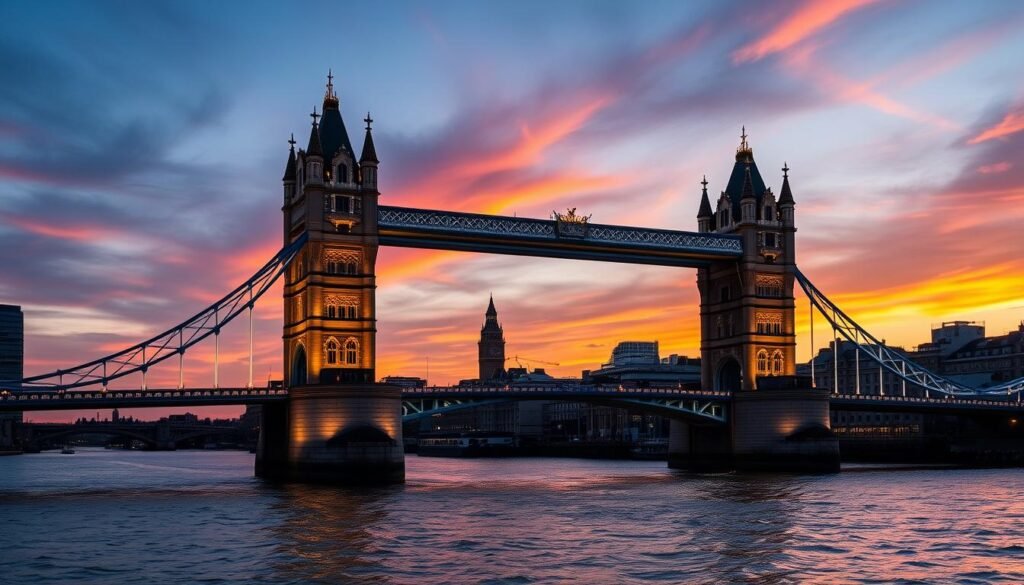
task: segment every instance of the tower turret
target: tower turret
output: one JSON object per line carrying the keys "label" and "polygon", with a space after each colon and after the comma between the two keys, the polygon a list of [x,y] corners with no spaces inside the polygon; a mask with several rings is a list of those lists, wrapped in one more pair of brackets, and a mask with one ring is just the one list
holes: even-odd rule
{"label": "tower turret", "polygon": [[707,188],[708,182],[705,175],[702,180],[702,195],[697,217],[698,221],[698,232],[708,232],[712,230],[711,226],[713,214],[708,196]]}
{"label": "tower turret", "polygon": [[290,146],[288,158],[286,164],[286,168],[282,180],[284,187],[284,197],[286,206],[290,202],[295,193],[296,177],[296,159],[294,134],[292,134],[288,142]]}
{"label": "tower turret", "polygon": [[778,201],[778,206],[780,213],[782,222],[784,226],[793,227],[795,222],[794,213],[795,202],[792,195],[790,185],[788,179],[788,171],[790,170],[786,162],[782,170],[784,174],[783,183]]}
{"label": "tower turret", "polygon": [[305,154],[305,183],[312,184],[322,183],[323,155],[318,123],[317,121],[320,116],[314,107],[313,113],[310,115],[313,120],[309,139]]}
{"label": "tower turret", "polygon": [[361,184],[364,189],[373,190],[377,190],[377,172],[379,161],[377,157],[373,140],[371,127],[373,120],[368,112],[364,122],[366,122],[366,130],[362,152],[359,163],[360,164]]}

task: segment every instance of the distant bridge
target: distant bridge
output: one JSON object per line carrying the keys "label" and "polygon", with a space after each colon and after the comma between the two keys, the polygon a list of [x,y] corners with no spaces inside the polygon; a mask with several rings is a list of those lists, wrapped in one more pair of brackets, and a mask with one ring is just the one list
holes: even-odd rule
{"label": "distant bridge", "polygon": [[23,440],[28,444],[38,446],[52,443],[60,439],[80,435],[104,435],[117,436],[143,443],[149,448],[172,449],[187,441],[199,438],[237,433],[239,429],[233,426],[158,421],[141,423],[99,422],[77,423],[32,423],[25,425]]}

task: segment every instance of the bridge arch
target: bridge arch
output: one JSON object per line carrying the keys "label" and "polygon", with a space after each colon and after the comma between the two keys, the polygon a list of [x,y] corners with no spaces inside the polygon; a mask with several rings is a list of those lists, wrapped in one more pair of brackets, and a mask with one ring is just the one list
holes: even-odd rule
{"label": "bridge arch", "polygon": [[402,422],[407,423],[441,414],[446,414],[484,407],[523,401],[555,401],[584,403],[592,405],[626,409],[634,412],[661,416],[674,420],[700,425],[712,425],[725,423],[724,404],[708,400],[696,405],[692,399],[646,399],[631,397],[567,395],[551,395],[532,397],[511,397],[458,400],[435,400],[433,405],[414,404],[412,400],[404,400]]}
{"label": "bridge arch", "polygon": [[145,444],[151,448],[156,446],[157,442],[155,438],[142,433],[119,429],[109,428],[99,428],[91,429],[87,427],[78,427],[60,430],[37,435],[31,437],[31,442],[36,443],[46,443],[64,437],[79,435],[97,435],[116,436],[128,439],[137,440]]}
{"label": "bridge arch", "polygon": [[729,356],[722,359],[715,370],[714,387],[715,391],[725,391],[732,392],[741,390],[742,382],[742,372],[740,364],[734,356]]}

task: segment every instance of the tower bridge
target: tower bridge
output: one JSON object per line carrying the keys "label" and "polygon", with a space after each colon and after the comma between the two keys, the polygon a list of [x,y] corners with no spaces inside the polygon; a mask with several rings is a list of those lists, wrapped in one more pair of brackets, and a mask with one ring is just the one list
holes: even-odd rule
{"label": "tower bridge", "polygon": [[[695,232],[593,223],[573,210],[536,219],[378,205],[378,158],[372,135],[372,119],[367,115],[362,149],[357,157],[341,115],[339,99],[329,78],[320,115],[314,110],[306,148],[296,149],[292,138],[282,181],[282,249],[250,279],[196,315],[130,348],[77,366],[0,383],[0,410],[27,410],[256,403],[264,405],[256,467],[260,476],[303,481],[403,481],[402,418],[489,400],[548,399],[586,401],[656,410],[673,416],[670,466],[712,460],[735,467],[832,470],[838,467],[838,445],[829,432],[829,407],[927,412],[1018,412],[1024,379],[978,390],[938,376],[885,346],[832,303],[796,266],[796,204],[784,164],[778,196],[765,184],[744,130],[728,181],[714,202],[703,179]],[[700,299],[701,391],[672,388],[629,391],[606,387],[480,388],[468,393],[436,388],[414,394],[376,381],[376,256],[381,245],[696,268]],[[868,396],[856,389],[820,389],[796,375],[795,296],[797,283],[838,339],[841,335],[884,371],[904,381],[902,396]],[[255,305],[278,279],[283,279],[283,388],[256,389],[252,377],[252,322]],[[223,388],[219,382],[219,340],[222,329],[248,318],[250,339],[248,384],[242,388]],[[182,363],[187,352],[199,343],[214,344],[213,388],[185,388]],[[178,363],[178,386],[171,389],[150,388],[146,380],[150,367],[166,361]],[[139,389],[113,389],[128,376],[141,376]]]}

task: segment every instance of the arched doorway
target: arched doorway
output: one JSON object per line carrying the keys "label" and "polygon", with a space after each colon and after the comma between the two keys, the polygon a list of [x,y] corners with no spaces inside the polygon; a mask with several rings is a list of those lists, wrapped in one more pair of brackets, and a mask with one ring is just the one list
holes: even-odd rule
{"label": "arched doorway", "polygon": [[300,344],[296,348],[294,355],[289,382],[290,387],[306,385],[307,381],[307,358],[304,346]]}
{"label": "arched doorway", "polygon": [[741,390],[741,371],[740,366],[735,358],[729,357],[721,362],[716,373],[715,380],[715,390],[720,391],[737,391]]}

